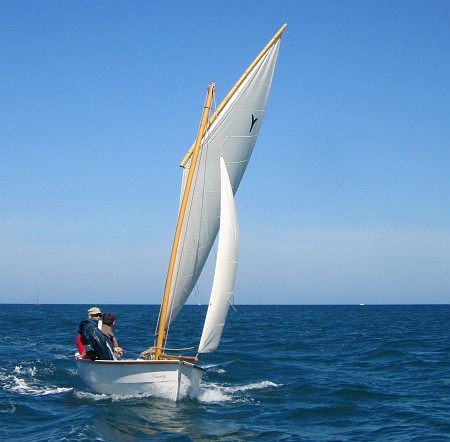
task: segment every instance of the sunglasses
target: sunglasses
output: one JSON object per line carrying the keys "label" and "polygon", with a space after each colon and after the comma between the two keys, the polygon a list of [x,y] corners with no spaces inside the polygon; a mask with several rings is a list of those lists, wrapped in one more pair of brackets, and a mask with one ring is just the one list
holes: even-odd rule
{"label": "sunglasses", "polygon": [[102,317],[102,314],[100,313],[96,314],[94,314],[90,316],[97,317]]}

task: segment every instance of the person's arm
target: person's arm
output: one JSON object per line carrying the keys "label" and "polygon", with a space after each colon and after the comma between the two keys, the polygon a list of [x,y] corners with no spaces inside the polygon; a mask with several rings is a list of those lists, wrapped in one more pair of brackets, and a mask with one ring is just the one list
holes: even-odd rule
{"label": "person's arm", "polygon": [[116,338],[114,334],[112,337],[114,348],[114,353],[117,358],[119,358],[121,357],[123,353],[123,349],[120,347]]}

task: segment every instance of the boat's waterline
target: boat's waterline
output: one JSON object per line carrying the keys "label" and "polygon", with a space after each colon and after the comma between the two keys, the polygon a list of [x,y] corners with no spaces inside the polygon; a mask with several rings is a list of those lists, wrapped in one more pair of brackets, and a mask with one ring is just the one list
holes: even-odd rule
{"label": "boat's waterline", "polygon": [[171,360],[154,361],[132,360],[105,361],[101,360],[94,361],[81,359],[76,362],[79,376],[94,392],[102,394],[118,394],[123,395],[146,394],[156,397],[169,399],[175,401],[188,397],[194,398],[198,396],[201,380],[205,371],[201,367],[185,361]]}

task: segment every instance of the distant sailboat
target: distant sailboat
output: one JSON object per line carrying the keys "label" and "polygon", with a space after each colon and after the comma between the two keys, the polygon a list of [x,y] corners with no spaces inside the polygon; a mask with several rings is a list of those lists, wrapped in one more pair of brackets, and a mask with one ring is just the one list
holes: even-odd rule
{"label": "distant sailboat", "polygon": [[39,299],[39,293],[37,293],[36,296],[36,301],[35,306],[40,306],[43,304],[40,304]]}
{"label": "distant sailboat", "polygon": [[[204,370],[196,364],[199,354],[211,352],[218,347],[229,307],[233,302],[234,286],[238,257],[238,230],[234,197],[247,166],[261,126],[270,90],[280,44],[280,38],[287,25],[283,25],[244,73],[213,114],[208,118],[214,91],[214,83],[209,86],[196,141],[186,155],[182,162],[182,186],[178,218],[156,332],[156,336],[150,360],[77,360],[79,376],[96,392],[109,394],[116,393],[122,394],[145,393],[174,400],[189,396],[196,396]],[[183,307],[195,286],[219,231],[218,252],[212,291],[202,334],[196,356],[182,356],[168,353],[167,340],[172,323]]]}

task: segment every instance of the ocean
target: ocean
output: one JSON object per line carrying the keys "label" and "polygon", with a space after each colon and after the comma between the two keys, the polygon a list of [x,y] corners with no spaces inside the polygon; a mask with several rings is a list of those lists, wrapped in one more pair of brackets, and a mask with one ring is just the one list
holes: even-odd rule
{"label": "ocean", "polygon": [[[85,318],[88,305],[25,305],[3,304],[0,308],[1,327],[0,346],[0,441],[346,441],[450,441],[450,305],[334,306],[240,306],[231,311],[218,351],[201,357],[199,364],[208,368],[198,397],[175,403],[158,398],[109,396],[92,393],[79,381],[73,357],[78,323]],[[103,312],[112,311],[118,316],[115,331],[120,344],[126,351],[124,356],[133,358],[152,343],[158,307],[137,305],[100,305]],[[175,323],[172,333],[182,336],[174,345],[194,346],[200,335],[200,319],[205,312],[205,306],[187,306]]]}

